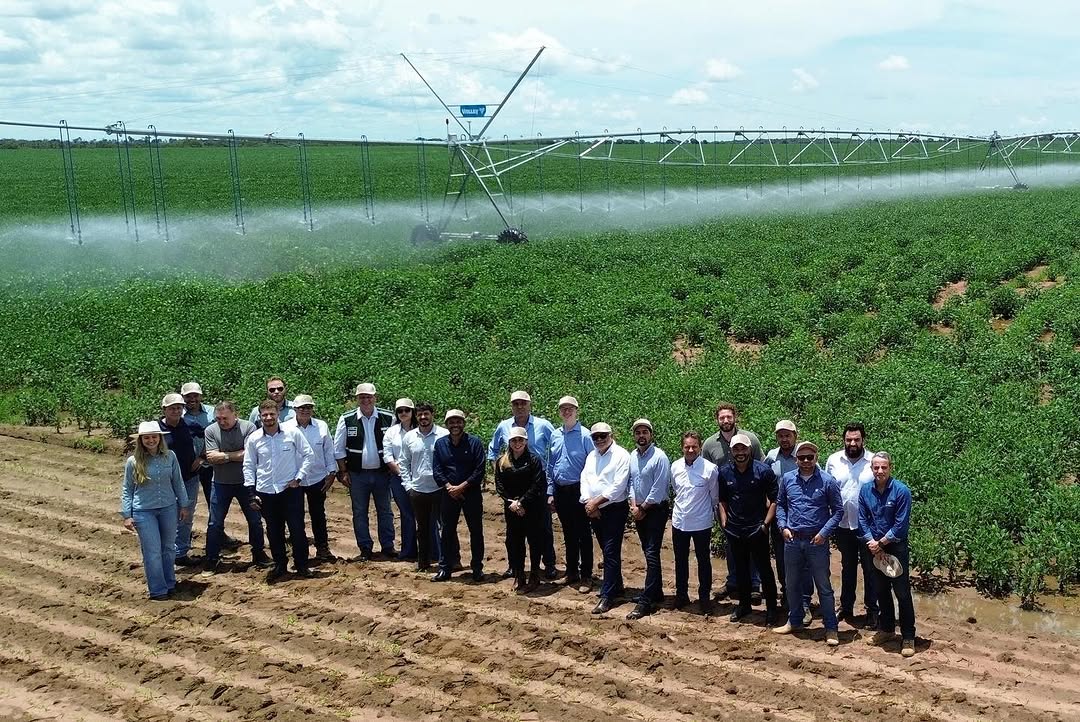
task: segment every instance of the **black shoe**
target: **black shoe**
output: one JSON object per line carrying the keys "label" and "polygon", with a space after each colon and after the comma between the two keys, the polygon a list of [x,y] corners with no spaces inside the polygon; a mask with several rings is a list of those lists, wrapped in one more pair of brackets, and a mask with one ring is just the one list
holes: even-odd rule
{"label": "black shoe", "polygon": [[253,564],[257,567],[263,569],[268,569],[274,566],[274,561],[264,553],[253,555]]}
{"label": "black shoe", "polygon": [[691,601],[688,596],[682,595],[677,595],[674,600],[673,605],[674,609],[681,609],[689,605]]}
{"label": "black shoe", "polygon": [[226,535],[222,541],[222,545],[225,549],[234,550],[241,546],[241,542],[234,538],[230,537]]}
{"label": "black shoe", "polygon": [[724,587],[716,596],[717,600],[721,601],[725,600],[729,598],[733,598],[737,596],[736,590],[730,590]]}
{"label": "black shoe", "polygon": [[732,612],[729,618],[730,622],[737,622],[750,613],[750,610],[745,609],[740,606],[736,606]]}
{"label": "black shoe", "polygon": [[398,561],[413,562],[417,561],[417,557],[415,554],[407,555],[402,554],[397,557]]}
{"label": "black shoe", "polygon": [[354,559],[357,561],[366,562],[372,560],[372,550],[368,549],[361,549],[358,556]]}
{"label": "black shoe", "polygon": [[170,595],[167,593],[160,595],[150,595],[149,598],[152,601],[167,601],[170,599]]}
{"label": "black shoe", "polygon": [[202,559],[188,555],[175,558],[174,565],[180,567],[191,567],[196,566],[202,563]]}
{"label": "black shoe", "polygon": [[878,612],[867,611],[866,618],[863,628],[870,630],[877,629],[879,622]]}
{"label": "black shoe", "polygon": [[314,559],[321,562],[333,562],[337,561],[337,557],[332,553],[328,547],[318,547],[315,554]]}
{"label": "black shoe", "polygon": [[599,602],[593,609],[591,613],[597,615],[606,613],[612,609],[612,605],[608,598],[604,597],[601,597]]}
{"label": "black shoe", "polygon": [[773,628],[771,627],[777,626],[778,619],[778,615],[776,609],[771,609],[766,612],[765,623],[766,627]]}
{"label": "black shoe", "polygon": [[837,621],[846,620],[850,621],[854,615],[853,610],[848,610],[838,609],[836,613],[836,617]]}
{"label": "black shoe", "polygon": [[398,554],[398,551],[392,547],[388,548],[384,548],[380,553],[383,558],[390,560],[392,560],[396,558]]}
{"label": "black shoe", "polygon": [[431,581],[436,582],[442,582],[449,581],[452,576],[451,572],[441,569],[431,578]]}
{"label": "black shoe", "polygon": [[633,610],[626,615],[626,620],[637,620],[649,615],[652,611],[651,606],[645,603],[638,603]]}
{"label": "black shoe", "polygon": [[513,587],[513,591],[520,593],[524,593],[527,589],[527,584],[525,576],[523,572],[522,574],[514,576],[515,582]]}
{"label": "black shoe", "polygon": [[474,570],[472,573],[472,580],[477,583],[480,583],[484,581],[484,574],[482,570]]}
{"label": "black shoe", "polygon": [[460,561],[454,564],[452,568],[453,573],[454,572],[458,572],[463,571],[466,569]]}
{"label": "black shoe", "polygon": [[287,568],[280,566],[275,566],[266,574],[266,581],[268,584],[272,584],[286,576],[287,572]]}
{"label": "black shoe", "polygon": [[501,574],[502,578],[507,579],[514,577],[514,571],[509,567]]}
{"label": "black shoe", "polygon": [[713,609],[713,605],[710,599],[700,599],[699,602],[699,609],[702,615],[711,615]]}
{"label": "black shoe", "polygon": [[752,592],[751,597],[751,606],[757,606],[762,604],[763,600],[762,594],[759,592]]}
{"label": "black shoe", "polygon": [[220,570],[220,559],[215,559],[211,560],[207,559],[205,563],[204,571],[202,572],[202,576],[208,577],[217,574]]}
{"label": "black shoe", "polygon": [[315,578],[316,576],[315,572],[308,568],[304,568],[302,569],[297,569],[295,573],[297,577],[308,579]]}
{"label": "black shoe", "polygon": [[544,577],[550,581],[558,579],[559,572],[556,567],[551,567],[544,570]]}
{"label": "black shoe", "polygon": [[580,576],[576,574],[570,575],[569,573],[564,579],[566,586],[578,586],[580,582]]}
{"label": "black shoe", "polygon": [[540,572],[535,570],[530,572],[526,588],[526,592],[532,592],[539,588],[541,581],[541,577]]}
{"label": "black shoe", "polygon": [[431,567],[430,563],[418,563],[416,567],[416,571],[420,573],[426,573],[430,571]]}

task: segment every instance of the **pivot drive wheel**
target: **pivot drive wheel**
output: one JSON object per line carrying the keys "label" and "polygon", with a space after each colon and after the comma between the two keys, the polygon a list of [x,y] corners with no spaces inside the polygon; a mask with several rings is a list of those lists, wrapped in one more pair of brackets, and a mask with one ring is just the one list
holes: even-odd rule
{"label": "pivot drive wheel", "polygon": [[412,230],[410,239],[413,246],[421,246],[434,244],[440,242],[440,235],[438,229],[430,223],[416,225]]}
{"label": "pivot drive wheel", "polygon": [[526,233],[520,229],[511,227],[502,231],[498,236],[496,240],[500,243],[510,244],[525,243],[528,239]]}

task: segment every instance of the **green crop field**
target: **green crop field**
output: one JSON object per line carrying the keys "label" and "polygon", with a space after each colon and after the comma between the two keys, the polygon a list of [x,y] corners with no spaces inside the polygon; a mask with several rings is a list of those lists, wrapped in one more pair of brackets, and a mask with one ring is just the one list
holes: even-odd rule
{"label": "green crop field", "polygon": [[[1072,430],[1080,414],[1080,241],[1076,233],[1080,189],[1062,188],[877,202],[823,213],[785,212],[643,230],[561,231],[516,247],[476,242],[413,250],[399,240],[362,253],[302,232],[175,243],[44,245],[19,224],[67,222],[59,150],[0,150],[0,174],[12,189],[0,208],[6,269],[0,282],[0,325],[5,331],[0,367],[0,407],[28,422],[106,425],[119,435],[153,413],[162,394],[198,379],[211,400],[229,397],[252,406],[268,374],[282,374],[292,393],[312,393],[328,418],[342,410],[356,381],[373,380],[385,399],[405,395],[467,410],[472,430],[486,436],[507,412],[509,391],[529,389],[538,413],[552,417],[561,394],[577,395],[585,421],[608,420],[629,444],[629,422],[644,414],[656,424],[658,443],[673,455],[682,430],[714,431],[711,409],[725,398],[741,406],[744,425],[767,438],[776,418],[789,417],[828,451],[840,447],[839,429],[850,419],[867,423],[869,449],[893,452],[898,474],[916,493],[913,562],[924,574],[969,575],[986,594],[1018,593],[1030,605],[1053,584],[1065,591],[1080,580],[1080,444]],[[228,222],[232,207],[224,147],[162,149],[176,211],[219,213]],[[295,148],[240,148],[246,200],[254,208],[299,205],[290,168]],[[357,160],[340,148],[311,149],[315,203],[357,203]],[[115,149],[75,150],[86,213],[117,213]],[[384,153],[376,174],[378,197],[412,202],[417,197],[416,148]],[[576,193],[576,160],[553,160],[544,167],[552,192]],[[640,188],[639,167],[619,165],[618,188]],[[697,188],[694,168],[683,168],[668,178],[673,188]],[[771,183],[822,182],[820,169],[808,169]],[[592,193],[605,183],[603,166],[586,164]],[[431,184],[444,177],[435,150],[428,147]],[[515,176],[516,193],[539,193],[539,187]],[[701,186],[742,181],[702,179]]]}

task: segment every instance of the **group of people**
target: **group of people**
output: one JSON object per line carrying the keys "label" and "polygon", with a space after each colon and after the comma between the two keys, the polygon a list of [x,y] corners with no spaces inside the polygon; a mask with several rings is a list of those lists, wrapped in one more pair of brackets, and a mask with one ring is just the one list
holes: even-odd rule
{"label": "group of people", "polygon": [[[838,620],[853,622],[860,568],[870,642],[880,644],[893,638],[899,620],[904,656],[914,655],[915,621],[908,573],[911,491],[892,475],[891,455],[866,451],[864,426],[853,422],[844,428],[844,446],[820,465],[817,444],[799,440],[796,424],[784,419],[775,425],[776,447],[765,453],[757,434],[739,427],[736,407],[723,402],[716,408],[717,431],[706,439],[694,430],[681,434],[681,455],[673,461],[654,442],[652,422],[642,417],[631,426],[632,448],[621,447],[607,422],[583,427],[576,398],[564,395],[558,402],[559,427],[533,414],[530,394],[518,390],[510,396],[511,415],[499,423],[489,443],[466,431],[466,414],[458,408],[446,411],[438,425],[433,405],[398,398],[392,414],[378,410],[376,386],[363,382],[355,388],[356,408],[340,415],[334,430],[314,415],[314,398],[302,394],[288,401],[284,382],[275,376],[267,382],[267,398],[241,420],[232,401],[205,406],[199,384],[190,383],[163,398],[161,418],[140,424],[125,470],[121,506],[124,525],[138,532],[150,599],[167,599],[176,585],[174,566],[202,565],[207,576],[220,568],[226,516],[234,498],[246,516],[253,563],[267,569],[270,583],[287,574],[290,544],[295,575],[312,576],[305,516],[310,516],[316,561],[331,561],[324,499],[335,481],[349,489],[358,562],[375,558],[368,513],[374,501],[380,557],[415,562],[418,572],[435,572],[432,581],[445,582],[462,568],[457,526],[464,515],[470,538],[472,580],[484,581],[483,489],[489,465],[505,519],[506,572],[521,593],[558,578],[552,515],[561,521],[566,586],[587,594],[599,586],[594,614],[607,614],[624,594],[622,548],[628,523],[637,531],[646,567],[644,586],[627,618],[634,621],[654,612],[665,599],[661,550],[670,519],[676,609],[689,605],[689,548],[694,547],[697,571],[697,602],[702,613],[712,612],[712,530],[719,524],[726,554],[727,576],[720,596],[734,599],[731,621],[738,622],[764,601],[766,622],[778,635],[791,633],[811,623],[810,603],[815,589],[828,645],[838,645]],[[191,528],[200,485],[210,508],[204,561],[191,555]],[[840,601],[836,605],[830,576],[830,543],[833,539],[842,559]],[[594,537],[601,550],[602,579],[594,580]],[[401,521],[400,547],[395,549],[394,502]],[[264,521],[271,555],[264,552]]]}

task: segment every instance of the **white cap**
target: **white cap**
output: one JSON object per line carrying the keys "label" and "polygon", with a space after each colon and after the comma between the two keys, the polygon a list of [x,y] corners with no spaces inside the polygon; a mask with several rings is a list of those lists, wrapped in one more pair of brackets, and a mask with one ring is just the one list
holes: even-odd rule
{"label": "white cap", "polygon": [[172,405],[178,405],[176,404],[184,405],[185,401],[181,395],[176,393],[171,393],[164,396],[161,403],[161,408],[165,408]]}
{"label": "white cap", "polygon": [[309,406],[314,406],[314,400],[312,396],[305,394],[298,394],[292,402],[294,407]]}
{"label": "white cap", "polygon": [[579,405],[577,400],[575,397],[567,395],[560,398],[558,404],[558,409],[565,405],[569,405],[579,409]]}
{"label": "white cap", "polygon": [[590,429],[590,436],[599,433],[604,433],[611,434],[612,432],[610,425],[604,422],[596,422]]}
{"label": "white cap", "polygon": [[816,444],[810,441],[803,441],[795,446],[794,452],[797,456],[804,448],[814,451],[815,453],[818,452],[818,448]]}
{"label": "white cap", "polygon": [[202,395],[203,391],[197,382],[190,382],[183,384],[180,393],[183,396],[187,396],[188,394],[195,393]]}
{"label": "white cap", "polygon": [[139,424],[137,431],[129,437],[133,439],[143,435],[161,434],[168,435],[172,432],[161,430],[157,421],[144,421]]}
{"label": "white cap", "polygon": [[508,435],[508,439],[513,439],[517,438],[528,439],[528,435],[527,430],[523,427],[516,427],[512,427]]}
{"label": "white cap", "polygon": [[793,421],[787,419],[783,419],[776,423],[774,431],[788,431],[797,433],[797,428]]}
{"label": "white cap", "polygon": [[409,398],[405,397],[406,398],[401,398],[396,401],[394,406],[394,410],[402,408],[415,409],[415,405],[413,401]]}
{"label": "white cap", "polygon": [[444,421],[448,421],[452,418],[459,418],[464,421],[466,417],[465,416],[464,412],[458,409],[451,409],[445,412]]}
{"label": "white cap", "polygon": [[731,439],[729,445],[731,447],[742,445],[747,447],[751,447],[751,443],[750,439],[747,435],[743,434],[735,434]]}
{"label": "white cap", "polygon": [[636,430],[640,426],[644,426],[650,429],[650,431],[654,429],[650,420],[646,418],[639,418],[634,422],[632,426],[632,430]]}
{"label": "white cap", "polygon": [[354,395],[359,395],[364,394],[373,396],[377,394],[375,384],[367,383],[360,383],[355,390]]}
{"label": "white cap", "polygon": [[510,399],[511,403],[518,401],[524,401],[531,402],[531,396],[527,392],[520,390],[513,392]]}

